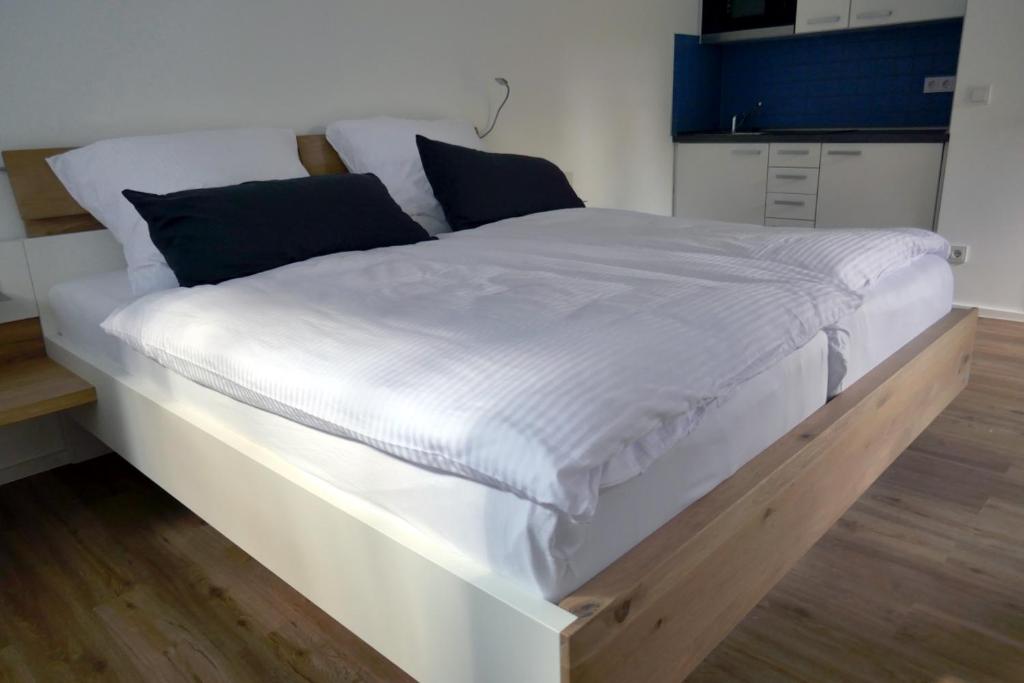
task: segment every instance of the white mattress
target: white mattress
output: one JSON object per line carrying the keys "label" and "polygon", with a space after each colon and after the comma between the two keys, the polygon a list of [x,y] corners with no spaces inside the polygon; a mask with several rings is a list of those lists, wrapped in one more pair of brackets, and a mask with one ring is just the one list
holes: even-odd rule
{"label": "white mattress", "polygon": [[922,253],[948,252],[948,242],[933,233],[917,230],[790,232],[753,226],[691,226],[668,217],[605,209],[568,209],[503,220],[438,241],[326,255],[211,286],[172,289],[153,294],[110,315],[102,327],[150,359],[208,388],[314,428],[358,441],[416,464],[474,479],[560,510],[583,522],[594,515],[601,488],[638,476],[698,425],[710,407],[728,398],[738,387],[808,343],[813,336],[862,305],[861,290]]}
{"label": "white mattress", "polygon": [[555,601],[570,593],[694,501],[702,496],[826,402],[828,341],[823,333],[764,373],[744,383],[731,399],[711,410],[698,427],[643,475],[601,491],[595,515],[588,523],[577,523],[562,513],[482,483],[420,467],[350,440],[324,433],[252,407],[195,384],[135,352],[116,339],[103,334],[98,325],[115,309],[132,300],[126,273],[108,273],[58,285],[49,294],[63,343],[80,355],[104,363],[115,362],[177,402],[186,402],[247,438],[272,449],[331,484],[384,508],[416,527],[448,543],[480,564],[483,570],[510,577],[526,589]]}
{"label": "white mattress", "polygon": [[953,298],[953,273],[946,259],[926,254],[907,266],[891,272],[865,292],[863,305],[829,329],[830,355],[829,397],[839,394],[933,324],[950,312]]}

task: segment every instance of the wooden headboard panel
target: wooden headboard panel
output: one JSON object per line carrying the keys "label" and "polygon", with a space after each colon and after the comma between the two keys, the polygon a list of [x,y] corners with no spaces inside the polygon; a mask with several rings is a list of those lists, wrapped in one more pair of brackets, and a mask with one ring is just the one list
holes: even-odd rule
{"label": "wooden headboard panel", "polygon": [[[72,148],[49,148],[45,149],[11,150],[2,152],[18,209],[24,222],[28,238],[105,229],[102,225],[71,197],[46,163],[46,158],[67,151]],[[323,175],[345,173],[346,169],[337,154],[324,135],[305,135],[298,137],[298,152],[303,164],[312,175]]]}

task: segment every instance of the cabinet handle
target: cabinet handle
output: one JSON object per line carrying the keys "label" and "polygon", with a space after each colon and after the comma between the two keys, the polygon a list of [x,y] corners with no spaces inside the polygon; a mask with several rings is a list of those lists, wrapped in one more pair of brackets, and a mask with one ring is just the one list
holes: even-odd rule
{"label": "cabinet handle", "polygon": [[777,152],[780,155],[809,155],[811,150],[788,149],[782,149]]}
{"label": "cabinet handle", "polygon": [[805,180],[809,177],[807,175],[793,174],[776,174],[776,179],[795,180]]}
{"label": "cabinet handle", "polygon": [[734,149],[730,151],[737,155],[759,155],[763,152],[759,149]]}
{"label": "cabinet handle", "polygon": [[841,19],[841,15],[831,15],[829,16],[825,16],[810,18],[805,22],[809,25],[820,25],[838,23]]}
{"label": "cabinet handle", "polygon": [[804,201],[792,200],[773,200],[774,205],[789,206],[805,206],[806,203]]}
{"label": "cabinet handle", "polygon": [[889,18],[894,14],[893,10],[875,10],[857,13],[856,18],[864,20],[872,20]]}
{"label": "cabinet handle", "polygon": [[863,154],[862,150],[829,150],[826,152],[828,155],[849,156],[859,156]]}

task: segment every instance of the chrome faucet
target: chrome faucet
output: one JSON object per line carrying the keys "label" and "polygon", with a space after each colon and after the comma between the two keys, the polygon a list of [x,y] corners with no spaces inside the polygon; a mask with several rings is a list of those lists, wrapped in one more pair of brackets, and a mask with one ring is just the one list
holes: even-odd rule
{"label": "chrome faucet", "polygon": [[753,107],[744,113],[733,115],[732,122],[731,133],[733,134],[737,133],[738,125],[745,125],[749,119],[763,108],[763,101],[758,101]]}

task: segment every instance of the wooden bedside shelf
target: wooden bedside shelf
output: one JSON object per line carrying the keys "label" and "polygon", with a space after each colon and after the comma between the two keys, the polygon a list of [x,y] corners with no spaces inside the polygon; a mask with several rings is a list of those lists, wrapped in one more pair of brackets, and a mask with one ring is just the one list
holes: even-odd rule
{"label": "wooden bedside shelf", "polygon": [[45,356],[41,330],[38,319],[30,319],[0,325],[0,427],[95,402],[97,393],[90,384]]}

